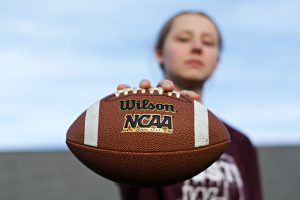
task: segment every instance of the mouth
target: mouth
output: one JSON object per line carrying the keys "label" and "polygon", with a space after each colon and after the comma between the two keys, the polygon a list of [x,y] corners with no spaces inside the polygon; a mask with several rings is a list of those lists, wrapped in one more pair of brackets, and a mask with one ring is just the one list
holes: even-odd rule
{"label": "mouth", "polygon": [[203,67],[204,65],[204,64],[201,60],[195,59],[189,59],[185,61],[186,64],[192,67]]}

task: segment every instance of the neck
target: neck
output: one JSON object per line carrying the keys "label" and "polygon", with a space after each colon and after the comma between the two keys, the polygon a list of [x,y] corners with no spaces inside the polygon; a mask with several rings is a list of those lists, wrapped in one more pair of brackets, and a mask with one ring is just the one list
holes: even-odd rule
{"label": "neck", "polygon": [[[200,102],[204,101],[203,100],[203,91],[204,81],[199,82],[199,81],[184,80],[180,79],[175,79],[177,78],[171,79],[169,77],[169,80],[172,80],[175,86],[175,90],[179,91],[184,90],[192,91],[199,95],[200,95]],[[168,77],[164,77],[167,78],[168,80]]]}

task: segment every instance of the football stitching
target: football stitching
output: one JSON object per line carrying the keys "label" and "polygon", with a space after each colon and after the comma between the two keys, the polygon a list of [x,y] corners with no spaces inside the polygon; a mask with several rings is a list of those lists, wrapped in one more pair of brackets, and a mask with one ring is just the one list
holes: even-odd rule
{"label": "football stitching", "polygon": [[[154,88],[152,87],[147,90],[143,88],[138,88],[134,87],[132,88],[126,88],[119,90],[118,89],[115,93],[115,96],[118,97],[122,94],[126,95],[124,96],[128,95],[129,92],[133,92],[131,93],[135,94],[139,91],[141,91],[141,94],[145,94],[148,90],[150,94],[154,94],[155,91],[157,91],[159,95],[162,95],[164,91],[161,87]],[[175,94],[176,98],[180,98],[180,93],[177,91],[170,91],[172,92],[167,92],[168,97],[169,96],[173,96],[171,95]]]}
{"label": "football stitching", "polygon": [[[167,97],[171,97],[172,99],[187,103],[193,103],[193,101],[192,101],[185,96],[181,95],[180,98],[176,98],[172,96],[168,96],[164,94],[160,95],[156,94],[152,94],[140,93],[140,95],[147,97],[161,97],[163,96]],[[116,97],[115,94],[111,94],[101,100],[106,101],[115,101],[117,99],[121,99],[132,96],[134,96],[137,94],[129,94],[122,96]],[[112,98],[114,99],[111,99]]]}

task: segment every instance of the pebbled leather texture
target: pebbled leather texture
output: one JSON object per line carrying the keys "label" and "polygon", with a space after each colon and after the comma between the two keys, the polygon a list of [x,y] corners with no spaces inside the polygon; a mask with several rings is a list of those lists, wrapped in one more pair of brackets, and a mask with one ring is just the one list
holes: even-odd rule
{"label": "pebbled leather texture", "polygon": [[[85,120],[86,110],[79,116],[69,128],[66,141],[68,146],[74,155],[86,166],[100,175],[114,181],[126,184],[137,185],[158,185],[173,184],[188,179],[204,170],[216,160],[223,153],[230,142],[230,137],[226,128],[223,124],[213,113],[208,110],[209,136],[209,145],[202,147],[194,147],[194,110],[193,99],[183,95],[177,97],[174,95],[170,96],[165,92],[159,94],[156,90],[151,94],[148,89],[143,94],[140,90],[135,94],[130,91],[126,94],[122,93],[117,96],[114,94],[109,95],[100,101],[99,119],[98,142],[97,148],[83,144]],[[122,132],[124,125],[126,115],[159,115],[162,121],[163,116],[171,116],[172,120],[172,133],[156,132]],[[135,102],[146,100],[154,105],[161,104],[159,108],[163,105],[173,105],[174,111],[163,109],[138,109],[138,106],[131,110],[125,110],[120,108],[120,101],[128,101],[135,100]],[[145,123],[150,122],[145,119]]]}

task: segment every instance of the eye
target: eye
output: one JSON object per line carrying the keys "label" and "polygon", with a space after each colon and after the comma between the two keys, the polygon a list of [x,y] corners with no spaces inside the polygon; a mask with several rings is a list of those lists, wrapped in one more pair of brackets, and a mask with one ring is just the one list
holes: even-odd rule
{"label": "eye", "polygon": [[216,43],[212,40],[207,39],[203,41],[203,44],[207,46],[214,46],[215,44]]}
{"label": "eye", "polygon": [[204,35],[203,35],[201,39],[202,39],[203,46],[204,45],[210,47],[212,47],[216,45],[216,41],[215,40],[212,36],[206,34]]}
{"label": "eye", "polygon": [[181,37],[177,37],[176,40],[180,42],[184,43],[189,41],[189,38],[188,37],[180,36]]}

